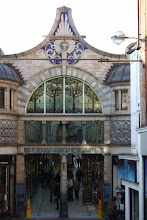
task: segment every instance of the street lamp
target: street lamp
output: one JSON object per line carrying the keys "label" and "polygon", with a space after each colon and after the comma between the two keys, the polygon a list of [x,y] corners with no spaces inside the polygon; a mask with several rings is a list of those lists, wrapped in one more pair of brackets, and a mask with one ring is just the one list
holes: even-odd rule
{"label": "street lamp", "polygon": [[118,31],[116,32],[115,32],[113,36],[111,38],[114,43],[118,45],[122,44],[125,40],[126,39],[134,39],[142,41],[140,42],[145,42],[145,39],[141,39],[133,37],[126,37],[124,33],[122,31]]}

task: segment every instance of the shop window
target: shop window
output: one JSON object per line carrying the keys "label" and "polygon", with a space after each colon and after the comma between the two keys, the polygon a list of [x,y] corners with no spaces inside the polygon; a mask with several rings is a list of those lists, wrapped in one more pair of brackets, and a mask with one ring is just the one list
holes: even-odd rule
{"label": "shop window", "polygon": [[4,89],[2,88],[0,88],[0,108],[4,108]]}
{"label": "shop window", "polygon": [[128,108],[128,93],[125,89],[125,91],[121,91],[121,109],[123,110],[127,110]]}
{"label": "shop window", "polygon": [[115,110],[119,110],[119,92],[117,91],[115,91]]}
{"label": "shop window", "polygon": [[50,113],[77,114],[82,114],[87,113],[85,114],[98,113],[102,113],[102,110],[100,101],[97,95],[93,89],[91,87],[80,80],[76,79],[72,77],[58,77],[45,82],[36,89],[31,96],[28,103],[27,108],[27,113],[42,113],[46,114]]}

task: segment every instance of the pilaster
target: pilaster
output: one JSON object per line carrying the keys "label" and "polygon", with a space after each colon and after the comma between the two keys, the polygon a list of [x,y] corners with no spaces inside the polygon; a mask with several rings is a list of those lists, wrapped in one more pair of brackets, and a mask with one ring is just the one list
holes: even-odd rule
{"label": "pilaster", "polygon": [[17,217],[24,217],[25,215],[24,205],[25,203],[25,157],[22,155],[17,155],[16,158],[16,213]]}

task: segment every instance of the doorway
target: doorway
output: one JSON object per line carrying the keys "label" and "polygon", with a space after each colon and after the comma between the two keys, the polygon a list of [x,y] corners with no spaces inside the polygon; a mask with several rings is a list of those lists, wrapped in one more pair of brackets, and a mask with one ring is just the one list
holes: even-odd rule
{"label": "doorway", "polygon": [[[55,186],[55,181],[60,183],[61,159],[60,154],[28,154],[25,159],[26,173],[26,203],[28,199],[30,199],[31,205],[31,211],[32,217],[59,217],[60,201],[59,199],[59,208],[57,201],[57,195],[51,195],[51,188]],[[99,155],[81,154],[82,155],[74,154],[68,154],[67,159],[67,177],[71,177],[74,183],[77,176],[77,172],[80,170],[82,174],[81,175],[79,194],[79,199],[76,198],[75,190],[72,191],[73,200],[68,200],[68,216],[72,218],[73,217],[88,216],[93,218],[97,217],[97,213],[98,203],[99,199],[102,199],[103,191],[103,156]],[[78,162],[79,157],[81,157],[81,161]],[[67,197],[68,195],[68,189],[67,191]]]}
{"label": "doorway", "polygon": [[130,204],[131,204],[130,208],[131,208],[130,212],[130,216],[131,218],[129,219],[134,220],[138,220],[139,218],[139,192],[135,190],[131,189],[130,190]]}

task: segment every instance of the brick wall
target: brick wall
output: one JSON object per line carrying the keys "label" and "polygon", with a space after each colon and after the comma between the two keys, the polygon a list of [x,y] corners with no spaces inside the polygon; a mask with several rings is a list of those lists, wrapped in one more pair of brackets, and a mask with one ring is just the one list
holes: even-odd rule
{"label": "brick wall", "polygon": [[[140,55],[142,60],[142,62],[140,65],[140,93],[141,101],[140,99],[141,117],[141,127],[145,126],[147,123],[147,68],[146,63],[147,49],[146,51],[147,46],[147,42],[145,43],[141,43]],[[139,16],[139,30],[140,38],[143,39],[147,36],[147,4],[145,0],[140,0],[139,3],[139,7],[140,11]]]}

